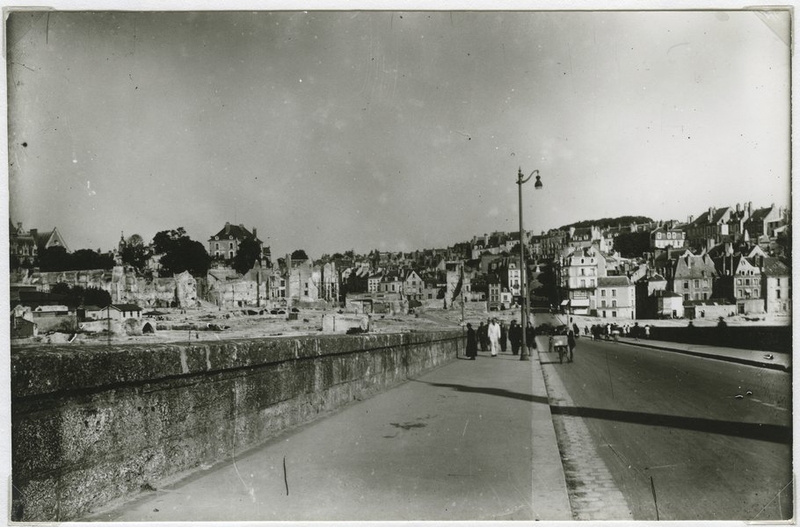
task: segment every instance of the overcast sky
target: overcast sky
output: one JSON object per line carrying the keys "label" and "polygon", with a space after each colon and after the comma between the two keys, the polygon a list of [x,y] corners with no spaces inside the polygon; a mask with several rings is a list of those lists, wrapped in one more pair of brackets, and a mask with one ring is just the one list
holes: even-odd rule
{"label": "overcast sky", "polygon": [[446,246],[486,232],[518,230],[517,170],[540,172],[544,189],[523,186],[525,227],[537,232],[575,221],[623,215],[685,220],[708,209],[750,201],[754,207],[790,204],[790,62],[788,13],[705,11],[651,12],[318,12],[55,13],[14,12],[7,23],[8,53],[10,217],[28,228],[59,229],[71,248],[112,249],[121,235],[139,234],[148,242],[157,231],[181,227],[203,244],[228,221],[254,228],[276,257],[302,247],[313,258],[338,251],[407,250]]}

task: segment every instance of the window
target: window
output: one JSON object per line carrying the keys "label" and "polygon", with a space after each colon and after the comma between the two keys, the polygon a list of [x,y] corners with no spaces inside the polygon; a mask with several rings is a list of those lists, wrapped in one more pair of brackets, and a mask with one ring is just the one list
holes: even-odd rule
{"label": "window", "polygon": [[602,300],[601,303],[601,307],[605,308],[606,306],[607,308],[607,304],[606,300]]}
{"label": "window", "polygon": [[585,268],[581,268],[580,270],[580,274],[581,276],[585,276],[586,272],[586,269]]}
{"label": "window", "polygon": [[684,290],[688,290],[689,288],[689,281],[684,281],[683,286]]}
{"label": "window", "polygon": [[738,280],[737,278],[736,285],[742,285],[742,280],[740,277]]}
{"label": "window", "polygon": [[781,299],[781,290],[776,290],[776,299]]}
{"label": "window", "polygon": [[748,286],[750,285],[750,279],[745,279],[745,285]]}
{"label": "window", "polygon": [[616,297],[617,295],[616,296],[617,291],[616,289],[612,289],[611,292],[612,293],[612,297]]}
{"label": "window", "polygon": [[612,317],[615,318],[617,317],[617,313],[616,311],[612,311]]}
{"label": "window", "polygon": [[781,286],[781,280],[780,278],[776,278],[776,282],[777,286]]}
{"label": "window", "polygon": [[684,297],[684,301],[689,301],[689,294],[685,294],[683,295]]}
{"label": "window", "polygon": [[616,300],[612,300],[612,307],[617,307],[617,302]]}
{"label": "window", "polygon": [[606,296],[606,290],[601,290],[601,296],[604,297]]}
{"label": "window", "polygon": [[708,300],[708,293],[706,293],[704,292],[702,296],[703,296],[703,300]]}
{"label": "window", "polygon": [[586,286],[586,281],[585,279],[581,279],[580,282],[580,286],[581,288],[585,288]]}
{"label": "window", "polygon": [[700,284],[699,280],[697,279],[695,279],[694,282],[694,286],[695,288],[699,288]]}

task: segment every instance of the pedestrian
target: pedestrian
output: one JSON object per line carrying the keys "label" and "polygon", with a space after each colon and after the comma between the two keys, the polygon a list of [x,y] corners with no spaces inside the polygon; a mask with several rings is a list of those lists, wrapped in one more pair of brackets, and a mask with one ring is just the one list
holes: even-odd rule
{"label": "pedestrian", "polygon": [[534,350],[536,349],[535,332],[533,326],[528,322],[526,329],[526,345],[528,349],[528,354],[532,355]]}
{"label": "pedestrian", "polygon": [[513,355],[518,355],[521,343],[522,337],[522,326],[517,324],[517,320],[512,320],[509,328],[508,335],[511,345]]}
{"label": "pedestrian", "polygon": [[650,325],[645,325],[645,338],[648,339],[650,338]]}
{"label": "pedestrian", "polygon": [[570,329],[567,333],[567,337],[569,350],[569,362],[573,362],[573,352],[576,346],[576,336],[573,330]]}
{"label": "pedestrian", "polygon": [[589,336],[590,332],[588,325],[585,325],[584,330],[584,336]]}
{"label": "pedestrian", "polygon": [[481,321],[477,330],[477,338],[480,345],[480,351],[487,351],[488,343],[488,339],[486,338],[487,328],[482,321]]}
{"label": "pedestrian", "polygon": [[487,335],[489,340],[491,356],[493,357],[497,356],[499,348],[499,342],[501,333],[500,326],[498,323],[496,318],[493,318],[489,324],[487,330]]}
{"label": "pedestrian", "polygon": [[505,322],[501,320],[500,325],[500,348],[501,352],[505,353],[507,348],[507,340],[508,336],[507,329]]}
{"label": "pedestrian", "polygon": [[639,326],[638,322],[635,322],[634,325],[633,331],[635,340],[638,341],[640,335],[641,329]]}
{"label": "pedestrian", "polygon": [[578,325],[575,323],[573,323],[573,327],[572,329],[574,334],[574,338],[579,338],[580,332]]}
{"label": "pedestrian", "polygon": [[468,360],[475,360],[477,353],[478,348],[477,337],[476,331],[472,327],[471,323],[467,323],[467,331],[466,354]]}

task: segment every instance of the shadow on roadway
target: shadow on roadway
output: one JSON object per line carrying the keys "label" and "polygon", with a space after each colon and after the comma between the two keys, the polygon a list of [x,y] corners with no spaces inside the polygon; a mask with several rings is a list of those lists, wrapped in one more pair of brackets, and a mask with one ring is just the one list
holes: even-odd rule
{"label": "shadow on roadway", "polygon": [[790,426],[717,420],[712,419],[676,416],[619,410],[613,410],[593,408],[556,406],[550,405],[551,414],[609,420],[639,424],[668,427],[712,433],[784,444],[792,444],[792,430]]}
{"label": "shadow on roadway", "polygon": [[484,387],[470,386],[458,384],[442,383],[429,382],[411,379],[412,382],[418,382],[438,387],[450,388],[459,392],[474,393],[479,393],[496,396],[506,397],[519,400],[544,404],[549,404],[547,397],[537,396],[491,387]]}

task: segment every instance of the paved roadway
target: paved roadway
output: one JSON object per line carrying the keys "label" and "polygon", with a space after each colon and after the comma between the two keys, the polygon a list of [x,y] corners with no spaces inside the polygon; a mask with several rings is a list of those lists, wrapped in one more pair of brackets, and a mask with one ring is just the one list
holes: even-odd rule
{"label": "paved roadway", "polygon": [[[791,464],[791,377],[789,373],[643,348],[614,342],[594,341],[579,338],[574,363],[559,365],[556,355],[542,352],[541,356],[574,513],[580,518],[586,496],[603,499],[604,489],[597,484],[610,474],[617,489],[623,493],[634,520],[746,520],[761,521],[789,519],[792,513]],[[536,323],[553,322],[548,315],[536,314]]]}

